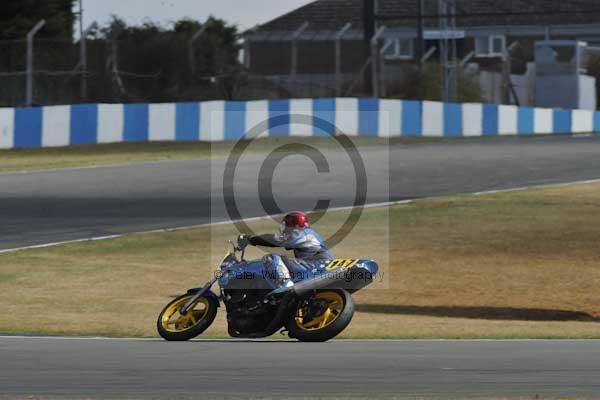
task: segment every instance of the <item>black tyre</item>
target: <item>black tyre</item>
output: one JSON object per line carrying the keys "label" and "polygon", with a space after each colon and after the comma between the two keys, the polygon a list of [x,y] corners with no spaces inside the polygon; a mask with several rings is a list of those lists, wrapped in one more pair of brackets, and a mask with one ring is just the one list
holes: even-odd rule
{"label": "black tyre", "polygon": [[161,337],[168,341],[187,341],[203,333],[213,322],[217,314],[218,300],[212,297],[201,297],[195,306],[184,315],[179,313],[179,308],[194,296],[187,294],[175,299],[168,304],[159,315],[157,322],[157,330]]}
{"label": "black tyre", "polygon": [[290,338],[294,338],[304,342],[324,342],[333,338],[340,334],[351,322],[354,312],[354,302],[349,292],[341,290],[326,290],[318,291],[303,299],[299,302],[294,315],[288,320],[287,326]]}

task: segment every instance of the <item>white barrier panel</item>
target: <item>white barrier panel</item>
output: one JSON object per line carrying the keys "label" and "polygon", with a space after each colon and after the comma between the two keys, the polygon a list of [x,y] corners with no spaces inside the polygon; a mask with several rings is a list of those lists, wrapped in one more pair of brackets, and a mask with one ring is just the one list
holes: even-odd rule
{"label": "white barrier panel", "polygon": [[70,106],[52,106],[50,107],[43,107],[42,116],[42,147],[60,147],[70,145]]}
{"label": "white barrier panel", "polygon": [[462,107],[463,131],[463,136],[471,137],[482,136],[483,132],[483,109],[481,104],[463,104]]}
{"label": "white barrier panel", "polygon": [[514,135],[518,134],[518,108],[515,106],[503,105],[498,106],[498,135]]}
{"label": "white barrier panel", "polygon": [[[310,99],[294,99],[290,101],[290,128],[294,135],[295,136],[312,136],[314,130],[312,125],[313,107],[313,101]],[[299,123],[302,120],[308,119],[311,119],[311,124]],[[301,120],[298,116],[303,117]]]}
{"label": "white barrier panel", "polygon": [[359,128],[359,112],[358,99],[352,98],[336,98],[335,113],[335,126],[342,134],[350,136],[357,136]]}
{"label": "white barrier panel", "polygon": [[379,137],[387,137],[402,136],[402,100],[390,100],[384,99],[379,101]]}
{"label": "white barrier panel", "polygon": [[225,138],[225,102],[221,101],[212,101],[210,102],[201,103],[200,120],[200,141],[223,141]]}
{"label": "white barrier panel", "polygon": [[124,119],[124,114],[123,105],[117,104],[100,104],[98,107],[98,143],[117,143],[123,141]]}
{"label": "white barrier panel", "polygon": [[14,147],[14,133],[15,129],[14,124],[15,113],[14,109],[10,108],[0,108],[0,149],[10,149]]}
{"label": "white barrier panel", "polygon": [[584,110],[573,110],[572,115],[572,133],[589,133],[594,131],[594,114],[592,111]]}
{"label": "white barrier panel", "polygon": [[554,132],[553,127],[553,109],[535,108],[534,111],[534,132],[537,134],[550,134]]}
{"label": "white barrier panel", "polygon": [[[269,106],[268,101],[250,101],[246,103],[246,107],[245,124],[246,134],[260,124],[268,120],[269,116]],[[266,137],[268,134],[268,130],[264,130],[264,132],[259,132],[261,137]]]}
{"label": "white barrier panel", "polygon": [[175,115],[176,111],[174,103],[169,104],[149,104],[149,126],[148,137],[150,141],[173,141],[176,139],[175,126]]}
{"label": "white barrier panel", "polygon": [[422,126],[423,136],[430,137],[442,137],[444,132],[444,104],[439,102],[423,101],[423,115]]}

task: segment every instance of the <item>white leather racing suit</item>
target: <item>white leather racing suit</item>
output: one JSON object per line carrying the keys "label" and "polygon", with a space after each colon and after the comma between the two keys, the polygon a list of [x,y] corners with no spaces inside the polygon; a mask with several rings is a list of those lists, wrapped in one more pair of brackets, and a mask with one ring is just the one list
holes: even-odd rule
{"label": "white leather racing suit", "polygon": [[321,236],[314,230],[308,227],[299,229],[286,229],[283,234],[271,234],[249,237],[249,243],[255,246],[279,247],[294,251],[294,259],[290,259],[286,257],[276,253],[269,254],[264,257],[266,267],[274,273],[276,277],[275,282],[279,287],[292,287],[297,274],[310,271],[315,261],[322,260],[332,260],[333,256]]}

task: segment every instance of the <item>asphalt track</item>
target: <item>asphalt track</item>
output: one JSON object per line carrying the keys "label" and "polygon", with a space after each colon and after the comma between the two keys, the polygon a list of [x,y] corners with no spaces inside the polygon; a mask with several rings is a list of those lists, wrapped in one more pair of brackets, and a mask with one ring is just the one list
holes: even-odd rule
{"label": "asphalt track", "polygon": [[[0,250],[33,245],[140,231],[186,226],[230,219],[224,207],[223,180],[226,158],[176,161],[25,173],[0,174]],[[380,147],[368,147],[358,150],[366,166],[367,186],[367,202],[375,203],[457,193],[472,192],[600,178],[600,138],[539,137],[535,138],[509,138],[392,146],[391,150]],[[325,150],[329,172],[319,173],[313,162],[304,156],[287,157],[274,168],[273,185],[274,198],[283,210],[312,209],[319,199],[330,200],[330,206],[348,206],[353,204],[356,183],[354,171],[345,150]],[[259,200],[257,182],[264,182],[267,177],[258,178],[266,155],[253,154],[242,158],[236,171],[234,186],[236,202],[240,205],[241,216],[247,218],[266,214]]]}
{"label": "asphalt track", "polygon": [[155,340],[117,340],[10,338],[0,338],[0,396],[45,396],[89,398],[178,398],[290,396],[514,396],[547,396],[594,397],[600,395],[600,341],[337,341],[321,344],[304,344],[296,342],[264,342],[201,341],[182,343],[171,343]]}

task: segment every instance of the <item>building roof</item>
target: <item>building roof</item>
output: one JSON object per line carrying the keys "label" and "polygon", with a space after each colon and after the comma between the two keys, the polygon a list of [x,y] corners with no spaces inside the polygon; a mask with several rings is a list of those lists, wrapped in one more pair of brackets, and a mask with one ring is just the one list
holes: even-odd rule
{"label": "building roof", "polygon": [[[533,25],[542,26],[584,24],[598,24],[600,20],[600,1],[596,0],[457,0],[457,27]],[[318,0],[277,18],[259,27],[257,31],[272,32],[294,31],[308,21],[312,31],[338,31],[348,22],[352,23],[353,29],[363,29],[363,0]],[[385,17],[394,17],[382,23],[389,27],[416,27],[417,0],[379,0],[378,15]],[[425,6],[424,15],[437,16],[424,19],[426,27],[438,27],[438,0],[424,0]]]}

